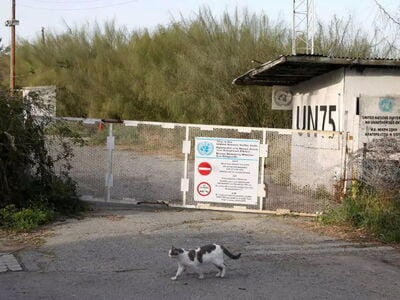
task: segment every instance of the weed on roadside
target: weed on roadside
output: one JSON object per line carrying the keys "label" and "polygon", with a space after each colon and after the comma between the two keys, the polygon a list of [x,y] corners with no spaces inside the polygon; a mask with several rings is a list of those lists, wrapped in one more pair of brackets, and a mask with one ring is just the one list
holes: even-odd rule
{"label": "weed on roadside", "polygon": [[353,189],[352,195],[347,195],[344,199],[342,205],[337,208],[329,210],[318,218],[322,224],[330,224],[335,225],[347,223],[356,228],[366,229],[375,235],[381,240],[385,242],[393,242],[400,243],[400,202],[392,198],[388,198],[383,195],[372,190],[364,186],[360,185]]}
{"label": "weed on roadside", "polygon": [[37,207],[17,209],[14,205],[8,205],[0,210],[0,226],[6,229],[11,230],[17,232],[28,232],[37,229],[41,225],[46,224],[54,220],[55,215],[53,211],[47,208],[43,207]]}

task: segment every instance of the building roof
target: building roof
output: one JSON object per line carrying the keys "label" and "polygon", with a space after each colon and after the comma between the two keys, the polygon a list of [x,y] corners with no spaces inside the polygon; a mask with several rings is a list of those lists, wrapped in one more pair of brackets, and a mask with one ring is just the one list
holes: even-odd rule
{"label": "building roof", "polygon": [[289,55],[281,56],[274,60],[264,63],[233,80],[233,84],[238,85],[247,85],[270,86],[276,85],[291,86],[337,69],[344,67],[354,67],[387,68],[400,68],[400,60],[377,58],[351,58],[329,57],[318,55],[310,55],[302,54],[300,55]]}

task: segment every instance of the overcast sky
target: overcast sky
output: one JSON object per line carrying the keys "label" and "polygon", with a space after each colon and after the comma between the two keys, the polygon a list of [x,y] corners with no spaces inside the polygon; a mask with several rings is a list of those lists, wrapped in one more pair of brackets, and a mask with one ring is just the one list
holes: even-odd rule
{"label": "overcast sky", "polygon": [[[16,13],[20,24],[17,28],[17,36],[30,39],[40,34],[42,26],[47,30],[60,32],[66,29],[66,24],[71,26],[98,21],[100,24],[107,20],[115,19],[117,25],[124,25],[130,30],[141,28],[155,28],[158,24],[167,25],[173,17],[178,18],[181,13],[184,17],[193,17],[200,7],[205,6],[209,7],[216,17],[225,11],[231,12],[237,7],[241,9],[247,7],[250,12],[264,12],[273,19],[283,19],[291,26],[293,0],[287,0],[151,0],[40,0],[16,0],[17,6]],[[374,0],[353,1],[349,0],[315,0],[317,18],[326,21],[331,19],[333,15],[346,16],[350,14],[355,17],[356,22],[367,29],[378,15],[378,9]],[[0,36],[5,44],[9,44],[9,28],[4,26],[5,21],[11,18],[11,0],[0,0]],[[389,9],[398,8],[399,1],[391,0],[378,0]]]}

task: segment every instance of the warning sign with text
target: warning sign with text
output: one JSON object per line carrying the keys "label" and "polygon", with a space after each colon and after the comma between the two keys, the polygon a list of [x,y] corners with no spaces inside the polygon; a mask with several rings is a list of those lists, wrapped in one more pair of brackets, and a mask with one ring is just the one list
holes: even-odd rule
{"label": "warning sign with text", "polygon": [[393,138],[400,139],[400,97],[374,97],[362,96],[360,99],[360,137],[359,142],[360,148],[365,143],[371,142],[375,139],[386,138]]}
{"label": "warning sign with text", "polygon": [[259,140],[218,138],[197,137],[195,141],[195,163],[194,186],[194,201],[253,205],[257,204],[258,171],[259,169]]}

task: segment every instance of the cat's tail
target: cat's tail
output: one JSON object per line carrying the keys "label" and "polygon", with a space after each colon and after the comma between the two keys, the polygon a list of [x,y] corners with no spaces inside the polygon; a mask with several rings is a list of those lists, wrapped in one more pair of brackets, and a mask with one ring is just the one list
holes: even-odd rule
{"label": "cat's tail", "polygon": [[241,253],[239,253],[236,255],[235,255],[228,251],[228,249],[223,246],[221,246],[221,250],[222,249],[224,254],[230,258],[233,259],[238,259],[241,255]]}

